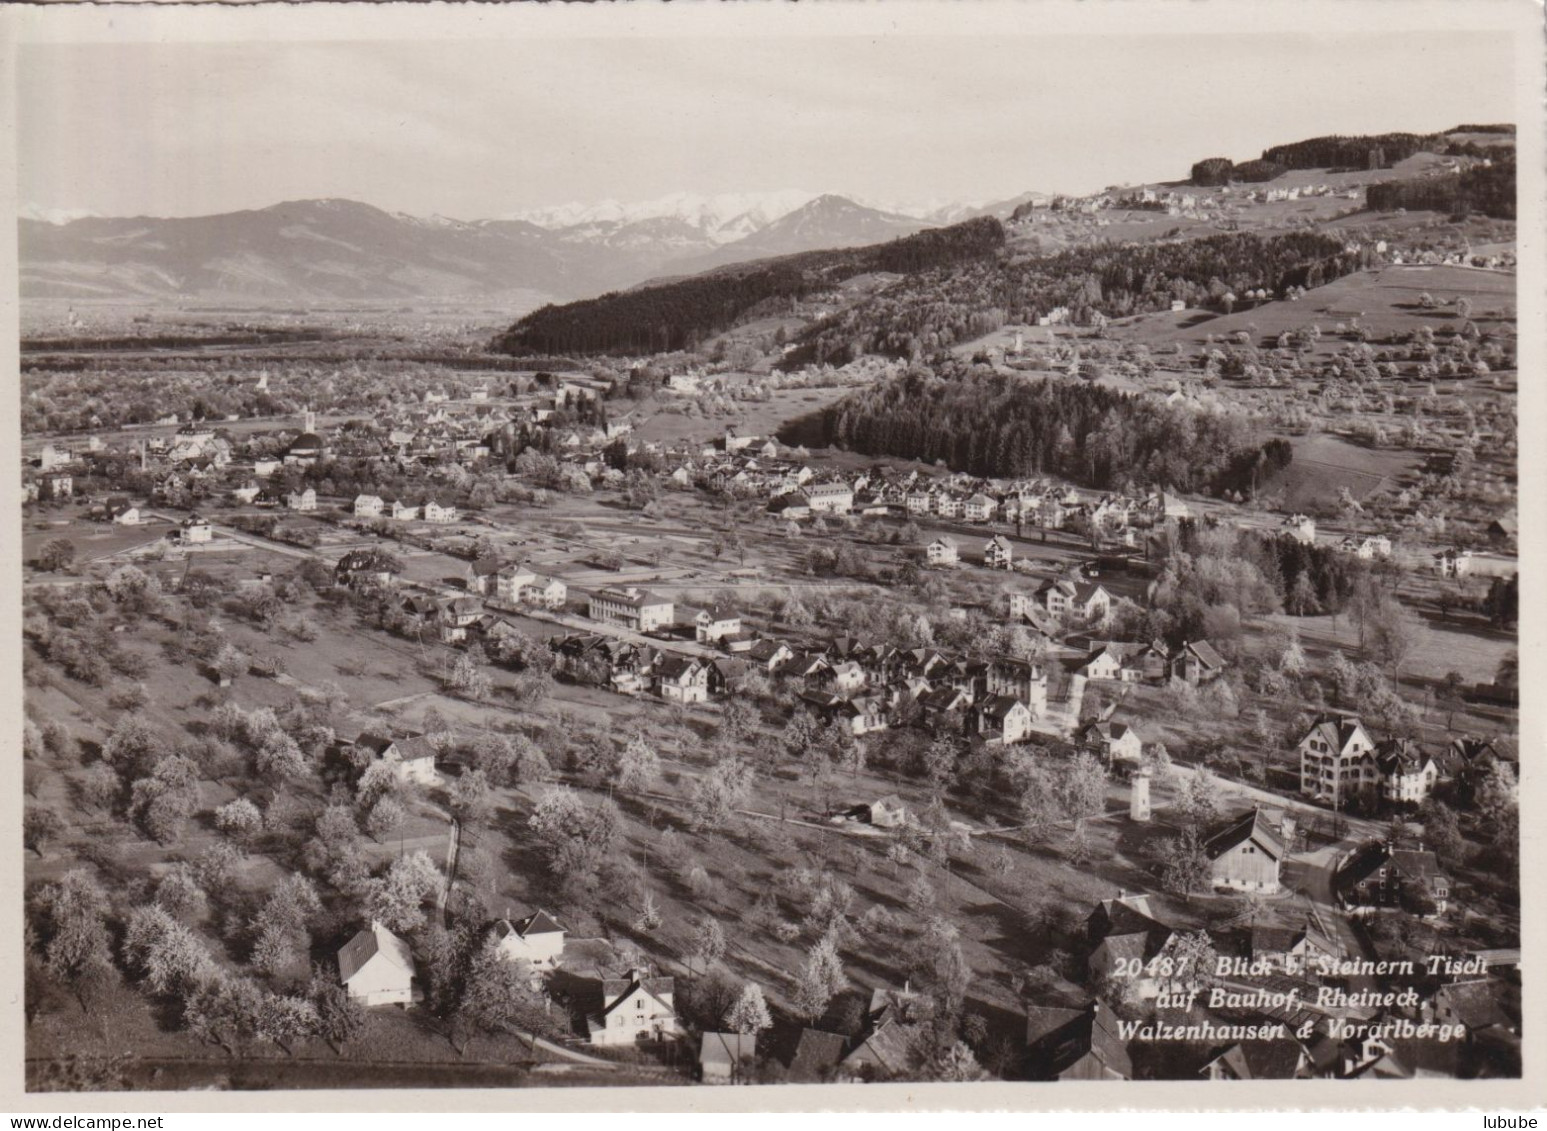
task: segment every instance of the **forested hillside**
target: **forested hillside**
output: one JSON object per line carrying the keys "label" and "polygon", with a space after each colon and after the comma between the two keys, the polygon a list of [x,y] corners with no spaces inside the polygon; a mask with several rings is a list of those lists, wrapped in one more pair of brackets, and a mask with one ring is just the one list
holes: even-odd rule
{"label": "forested hillside", "polygon": [[759,303],[776,298],[797,298],[829,287],[853,275],[869,272],[910,272],[942,268],[994,254],[1005,244],[1005,229],[995,217],[980,217],[948,228],[934,229],[871,247],[806,253],[558,306],[548,305],[524,317],[494,343],[494,350],[519,355],[538,353],[585,354],[665,352],[688,348],[729,327]]}
{"label": "forested hillside", "polygon": [[1156,402],[1101,387],[1060,380],[1030,381],[963,367],[945,378],[918,369],[894,380],[857,391],[818,415],[820,442],[867,454],[943,461],[953,469],[996,478],[1050,473],[1101,490],[1129,485],[1172,488],[1185,491],[1250,490],[1253,480],[1289,464],[1290,452],[1282,440],[1258,445],[1252,423],[1245,415],[1208,412]]}
{"label": "forested hillside", "polygon": [[[1514,126],[1463,124],[1453,130],[1436,134],[1390,133],[1375,135],[1329,135],[1266,148],[1259,159],[1236,164],[1227,158],[1215,157],[1198,161],[1191,167],[1190,180],[1198,186],[1218,186],[1233,182],[1269,181],[1292,169],[1372,170],[1390,167],[1421,152],[1476,156],[1498,152],[1506,143],[1512,145]],[[1451,138],[1452,134],[1499,135],[1500,146]]]}
{"label": "forested hillside", "polygon": [[1029,323],[1057,308],[1066,308],[1074,325],[1089,325],[1098,316],[1113,317],[1167,309],[1173,301],[1224,310],[1248,290],[1265,289],[1276,296],[1289,286],[1316,287],[1367,265],[1360,253],[1348,253],[1342,240],[1323,234],[1297,233],[1264,237],[1244,232],[1170,243],[1087,245],[1052,255],[975,261],[955,268],[920,273],[812,327],[788,360],[793,364],[811,361],[840,364],[866,352],[914,358],[984,334],[1006,323]]}
{"label": "forested hillside", "polygon": [[1473,212],[1500,219],[1516,219],[1516,168],[1514,160],[1496,160],[1491,166],[1480,166],[1455,174],[1369,185],[1367,192],[1367,206],[1374,211],[1390,211],[1398,209],[1441,211],[1460,217]]}

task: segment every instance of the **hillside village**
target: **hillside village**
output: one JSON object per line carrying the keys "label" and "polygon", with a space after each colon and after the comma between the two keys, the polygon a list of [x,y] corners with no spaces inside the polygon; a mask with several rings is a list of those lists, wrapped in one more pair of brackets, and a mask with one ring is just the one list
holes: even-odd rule
{"label": "hillside village", "polygon": [[[422,1065],[422,1081],[466,1084],[1487,1077],[1521,1072],[1513,315],[1425,277],[1424,306],[1398,268],[1445,267],[1504,304],[1513,254],[1454,252],[1352,233],[1342,286],[1389,283],[1334,328],[1311,285],[1111,316],[1059,305],[915,356],[778,366],[791,345],[767,326],[675,354],[515,370],[356,363],[311,401],[317,363],[168,362],[185,382],[143,421],[110,407],[28,434],[22,467],[29,1052],[34,1088],[145,1084],[248,1087],[390,1081],[388,1063]],[[1111,397],[1137,424],[1093,424],[1005,474],[980,473],[1003,452],[945,435],[962,460],[887,450],[907,426],[874,391],[978,384],[1000,396]],[[1022,205],[1008,226],[1034,229],[1048,212],[1219,220],[1221,210],[1360,196],[1320,170],[1301,187],[1133,189]],[[1246,439],[1215,481],[1186,491],[1121,452],[1211,428]],[[48,348],[23,375],[34,424],[66,380],[99,381],[96,362]],[[261,397],[266,412],[213,412],[216,397]],[[1434,175],[1459,176],[1488,158],[1446,158]],[[363,407],[374,364],[390,397]]]}

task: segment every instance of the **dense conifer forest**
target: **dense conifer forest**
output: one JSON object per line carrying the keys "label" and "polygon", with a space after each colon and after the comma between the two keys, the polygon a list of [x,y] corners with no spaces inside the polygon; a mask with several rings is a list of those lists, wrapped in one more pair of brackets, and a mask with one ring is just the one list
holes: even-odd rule
{"label": "dense conifer forest", "polygon": [[805,253],[557,306],[545,306],[523,318],[493,344],[497,351],[520,355],[537,353],[598,354],[669,352],[689,348],[730,327],[760,303],[773,299],[797,299],[830,287],[844,279],[868,272],[904,273],[942,268],[994,254],[1004,245],[1005,231],[998,219],[983,217],[945,228],[929,230],[883,244],[859,248]]}
{"label": "dense conifer forest", "polygon": [[1243,414],[1216,413],[1163,404],[1106,388],[1061,380],[1026,380],[966,367],[945,378],[918,367],[896,380],[859,390],[807,422],[820,429],[820,442],[871,455],[889,455],[943,462],[953,469],[993,478],[1053,474],[1094,488],[1165,487],[1188,491],[1249,490],[1255,476],[1261,481],[1290,462],[1289,446],[1281,440],[1259,445],[1252,422]]}
{"label": "dense conifer forest", "polygon": [[1473,212],[1500,219],[1514,219],[1516,215],[1516,164],[1512,159],[1495,161],[1491,166],[1475,168],[1456,174],[1370,185],[1367,191],[1367,204],[1373,211],[1388,211],[1397,209],[1441,211],[1460,217]]}

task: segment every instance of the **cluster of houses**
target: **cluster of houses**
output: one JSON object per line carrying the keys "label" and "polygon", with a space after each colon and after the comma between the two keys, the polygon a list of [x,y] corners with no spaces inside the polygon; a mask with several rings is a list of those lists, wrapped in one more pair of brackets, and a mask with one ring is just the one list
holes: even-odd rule
{"label": "cluster of houses", "polygon": [[1353,714],[1329,714],[1318,718],[1299,742],[1301,794],[1338,809],[1358,806],[1368,809],[1379,801],[1393,807],[1416,807],[1428,799],[1440,783],[1475,784],[1505,757],[1492,742],[1467,736],[1456,737],[1436,756],[1411,740],[1397,737],[1379,738]]}
{"label": "cluster of houses", "polygon": [[[1510,1003],[1518,999],[1518,951],[1478,951],[1432,964],[1426,959],[1390,959],[1384,964],[1385,988],[1361,994],[1370,960],[1348,952],[1336,933],[1325,930],[1314,916],[1288,925],[1253,923],[1206,932],[1215,967],[1198,973],[1183,960],[1195,945],[1196,933],[1176,927],[1157,914],[1146,895],[1122,893],[1095,905],[1084,925],[1085,979],[1095,999],[1083,1005],[1033,1005],[1028,1009],[1027,1062],[1031,1078],[1049,1080],[1205,1079],[1218,1080],[1403,1078],[1508,1073],[1510,1063],[1519,1064],[1520,1015]],[[1368,856],[1419,875],[1425,868],[1408,861],[1433,855],[1372,843]],[[1121,1017],[1103,998],[1119,988],[1130,1004]],[[1248,814],[1239,824],[1260,823],[1260,815]],[[1165,1025],[1173,1039],[1153,1038]],[[1252,843],[1265,847],[1272,837],[1264,834]],[[1137,1009],[1147,1020],[1132,1022]]]}

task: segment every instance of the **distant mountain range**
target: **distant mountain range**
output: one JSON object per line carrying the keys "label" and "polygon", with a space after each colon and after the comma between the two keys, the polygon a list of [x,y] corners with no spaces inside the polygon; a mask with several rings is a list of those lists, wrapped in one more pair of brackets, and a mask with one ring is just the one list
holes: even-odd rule
{"label": "distant mountain range", "polygon": [[979,215],[1006,215],[1021,198],[992,205],[947,205],[916,216],[867,206],[848,198],[790,190],[765,194],[675,195],[633,205],[614,201],[556,206],[493,220],[463,221],[440,216],[415,217],[340,198],[292,201],[262,209],[186,218],[107,218],[29,209],[19,220],[20,281],[22,298],[240,304],[433,300],[488,302],[520,312],[550,301],[570,301],[669,277],[796,252],[869,245]]}

